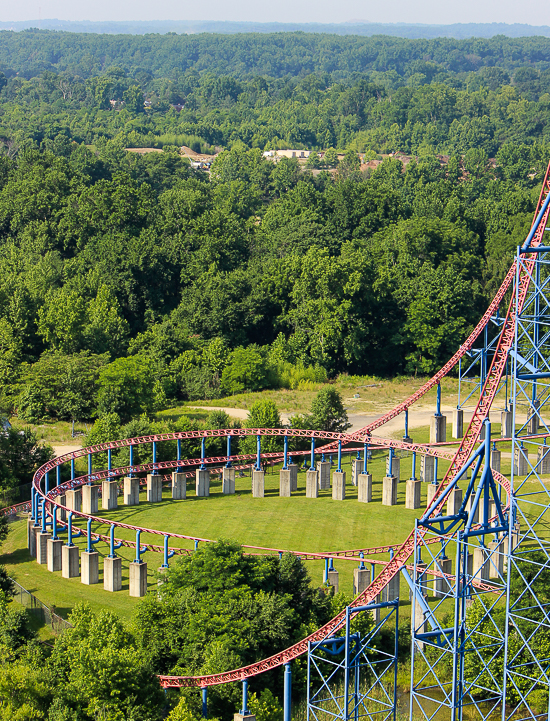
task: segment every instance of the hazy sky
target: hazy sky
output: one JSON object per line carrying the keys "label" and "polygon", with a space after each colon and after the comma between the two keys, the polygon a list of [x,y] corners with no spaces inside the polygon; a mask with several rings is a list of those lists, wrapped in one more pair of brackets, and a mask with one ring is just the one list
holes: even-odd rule
{"label": "hazy sky", "polygon": [[185,0],[108,0],[0,0],[0,21],[8,21],[53,18],[68,20],[212,20],[300,22],[344,22],[352,20],[362,20],[372,22],[441,23],[470,22],[491,22],[524,23],[535,25],[550,25],[550,3],[544,0],[457,0],[453,2],[437,0],[317,0],[278,0],[274,2],[260,2],[253,0],[205,0],[200,2]]}

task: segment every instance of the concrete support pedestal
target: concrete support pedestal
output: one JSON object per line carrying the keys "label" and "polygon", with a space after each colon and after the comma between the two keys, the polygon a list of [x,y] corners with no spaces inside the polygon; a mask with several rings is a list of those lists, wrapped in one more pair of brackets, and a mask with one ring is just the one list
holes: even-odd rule
{"label": "concrete support pedestal", "polygon": [[38,564],[43,565],[47,565],[47,541],[51,538],[51,534],[47,532],[40,531],[36,533],[36,560]]}
{"label": "concrete support pedestal", "polygon": [[540,402],[536,399],[529,410],[528,415],[530,415],[528,425],[530,435],[535,435],[539,433],[539,426],[540,428],[539,420],[540,420],[538,412],[540,407]]}
{"label": "concrete support pedestal", "polygon": [[99,486],[95,485],[84,485],[82,488],[82,512],[89,515],[97,514],[99,507],[98,503],[99,497]]}
{"label": "concrete support pedestal", "polygon": [[122,560],[119,556],[114,558],[104,557],[104,564],[103,572],[104,578],[104,590],[111,592],[117,592],[121,590],[122,586]]}
{"label": "concrete support pedestal", "polygon": [[[59,519],[63,522],[67,522],[67,513],[65,509],[59,508],[58,511],[59,515]],[[66,494],[62,494],[56,498],[57,502],[61,505],[64,506],[68,505],[66,503]]]}
{"label": "concrete support pedestal", "polygon": [[529,472],[528,452],[526,448],[522,449],[516,448],[514,452],[514,475],[522,477],[526,476]]}
{"label": "concrete support pedestal", "polygon": [[383,505],[390,506],[396,505],[397,501],[397,478],[393,476],[385,476],[383,480],[382,503]]}
{"label": "concrete support pedestal", "polygon": [[447,420],[446,416],[442,415],[433,415],[430,420],[430,443],[439,443],[446,442],[446,426]]}
{"label": "concrete support pedestal", "polygon": [[[445,596],[451,592],[451,586],[449,582],[446,578],[438,577],[434,577],[434,597],[440,598]],[[438,570],[442,573],[448,574],[452,574],[452,559],[448,558],[438,558],[436,570]]]}
{"label": "concrete support pedestal", "polygon": [[372,502],[372,474],[366,473],[368,474],[363,473],[358,476],[358,501],[361,502],[368,503]]}
{"label": "concrete support pedestal", "polygon": [[82,507],[82,490],[80,487],[79,489],[67,490],[65,494],[66,498],[66,506],[71,510],[75,511],[80,512]]}
{"label": "concrete support pedestal", "polygon": [[209,497],[210,485],[210,471],[207,469],[196,469],[196,497]]}
{"label": "concrete support pedestal", "polygon": [[421,481],[414,479],[410,479],[406,481],[406,502],[405,506],[407,509],[414,510],[420,508],[421,502]]}
{"label": "concrete support pedestal", "polygon": [[47,569],[51,572],[61,571],[62,565],[62,548],[64,544],[62,539],[57,539],[49,538],[47,542]]}
{"label": "concrete support pedestal", "polygon": [[[421,634],[427,632],[428,626],[426,619],[426,615],[423,609],[418,601],[414,601],[414,614],[412,614],[411,621],[413,625],[413,629],[417,634]],[[416,641],[418,648],[423,649],[426,644],[422,641]]]}
{"label": "concrete support pedestal", "polygon": [[358,481],[358,477],[363,471],[363,460],[355,458],[352,461],[352,484],[357,487]]}
{"label": "concrete support pedestal", "polygon": [[356,596],[361,593],[369,586],[370,582],[370,570],[366,568],[362,569],[358,568],[355,568],[353,574],[353,595]]}
{"label": "concrete support pedestal", "polygon": [[319,484],[318,477],[318,470],[308,470],[306,473],[306,498],[318,498],[318,488]]}
{"label": "concrete support pedestal", "polygon": [[330,488],[330,463],[327,461],[321,461],[317,463],[317,468],[319,475],[319,490],[326,490]]}
{"label": "concrete support pedestal", "polygon": [[[500,472],[501,468],[501,450],[492,449],[490,456],[490,464],[492,469],[497,472]],[[550,452],[550,447],[549,450]]]}
{"label": "concrete support pedestal", "polygon": [[129,564],[129,595],[132,597],[142,597],[146,595],[147,591],[147,563],[142,561],[138,562],[134,561]]}
{"label": "concrete support pedestal", "polygon": [[102,481],[102,510],[112,510],[118,508],[118,481]]}
{"label": "concrete support pedestal", "polygon": [[130,506],[139,505],[139,495],[140,489],[139,478],[135,477],[125,477],[124,480],[123,499],[124,505]]}
{"label": "concrete support pedestal", "polygon": [[264,471],[258,470],[252,470],[252,496],[256,498],[263,498],[265,495],[265,476]]}
{"label": "concrete support pedestal", "polygon": [[147,474],[147,502],[153,503],[162,502],[162,476],[159,474]]}
{"label": "concrete support pedestal", "polygon": [[182,500],[186,499],[186,485],[187,483],[186,474],[181,472],[173,472],[172,476],[171,495],[173,500]]}
{"label": "concrete support pedestal", "polygon": [[63,545],[62,550],[62,564],[61,569],[63,578],[71,578],[79,576],[79,550],[77,546],[73,544],[73,546]]}
{"label": "concrete support pedestal", "polygon": [[464,435],[463,428],[463,410],[456,408],[453,413],[453,427],[452,432],[453,438],[457,439],[461,439]]}
{"label": "concrete support pedestal", "polygon": [[386,586],[382,589],[381,596],[381,601],[384,602],[394,601],[394,600],[399,598],[400,594],[400,574],[398,574],[390,580]]}
{"label": "concrete support pedestal", "polygon": [[501,438],[511,438],[513,429],[512,427],[513,419],[513,414],[512,410],[507,411],[501,411]]}
{"label": "concrete support pedestal", "polygon": [[280,469],[279,495],[282,497],[291,497],[291,473],[289,469]]}
{"label": "concrete support pedestal", "polygon": [[434,457],[430,456],[424,455],[421,460],[420,480],[426,483],[432,484],[435,479],[434,471],[435,467],[435,461]]}
{"label": "concrete support pedestal", "polygon": [[36,559],[37,555],[37,536],[41,531],[41,527],[38,525],[33,525],[31,529],[30,548],[30,553],[32,557]]}
{"label": "concrete support pedestal", "polygon": [[490,563],[488,560],[488,550],[484,547],[475,547],[473,553],[473,560],[472,575],[476,577],[477,580],[485,581],[489,581]]}
{"label": "concrete support pedestal", "polygon": [[334,588],[334,593],[338,593],[339,587],[339,572],[334,570],[328,570],[328,584]]}
{"label": "concrete support pedestal", "polygon": [[99,555],[97,551],[90,552],[84,551],[81,555],[81,582],[86,585],[91,585],[99,583]]}
{"label": "concrete support pedestal", "polygon": [[291,493],[298,490],[298,464],[288,464],[288,470],[290,471],[291,489]]}
{"label": "concrete support pedestal", "polygon": [[490,555],[489,566],[489,579],[497,579],[502,578],[504,571],[504,545],[502,541],[491,541],[488,545]]}
{"label": "concrete support pedestal", "polygon": [[346,472],[342,471],[335,471],[332,476],[332,500],[344,500],[345,498]]}
{"label": "concrete support pedestal", "polygon": [[389,463],[389,455],[386,459],[386,476],[394,476],[399,483],[400,479],[400,459],[393,456],[392,463],[392,467],[390,470]]}
{"label": "concrete support pedestal", "polygon": [[33,538],[32,529],[34,525],[34,522],[29,512],[27,519],[27,547],[31,555],[36,555],[32,553]]}
{"label": "concrete support pedestal", "polygon": [[[472,493],[468,499],[466,503],[465,509],[468,514],[468,516],[472,516],[472,508],[474,500],[475,494],[476,493]],[[472,524],[477,524],[479,521],[479,504],[473,513],[473,516]]]}
{"label": "concrete support pedestal", "polygon": [[456,488],[451,491],[448,497],[447,504],[447,516],[456,515],[459,511],[462,503],[463,495],[461,488]]}
{"label": "concrete support pedestal", "polygon": [[230,495],[235,494],[235,468],[230,468],[224,467],[222,473],[222,493],[226,495]]}
{"label": "concrete support pedestal", "polygon": [[539,446],[537,453],[538,472],[542,475],[550,474],[550,446]]}
{"label": "concrete support pedestal", "polygon": [[427,501],[426,508],[429,508],[435,496],[437,489],[437,484],[433,483],[432,483],[427,486]]}
{"label": "concrete support pedestal", "polygon": [[256,721],[256,716],[253,714],[248,714],[234,713],[234,716],[233,721]]}

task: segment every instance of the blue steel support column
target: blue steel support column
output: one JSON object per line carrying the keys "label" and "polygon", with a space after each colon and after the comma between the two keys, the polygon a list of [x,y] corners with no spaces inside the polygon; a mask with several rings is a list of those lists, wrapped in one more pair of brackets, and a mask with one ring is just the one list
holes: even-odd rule
{"label": "blue steel support column", "polygon": [[59,486],[61,483],[61,467],[59,464],[56,468],[56,486]]}
{"label": "blue steel support column", "polygon": [[416,478],[416,451],[414,451],[412,455],[412,470],[411,477],[414,481]]}
{"label": "blue steel support column", "polygon": [[52,531],[52,539],[54,540],[58,540],[57,529],[57,515],[58,507],[54,506],[53,510]]}
{"label": "blue steel support column", "polygon": [[[92,472],[92,454],[90,453],[88,453],[88,476],[91,476]],[[88,482],[89,485],[91,485],[91,477]]]}
{"label": "blue steel support column", "polygon": [[338,464],[337,471],[340,472],[342,471],[341,463],[342,461],[342,443],[340,439],[338,442]]}
{"label": "blue steel support column", "polygon": [[110,549],[109,558],[115,558],[115,548],[114,535],[115,525],[111,523],[110,532]]}
{"label": "blue steel support column", "polygon": [[310,470],[315,470],[315,438],[316,437],[312,436],[311,441],[311,453]]}
{"label": "blue steel support column", "polygon": [[[133,455],[134,457],[133,450],[133,445],[130,445],[129,450],[129,464],[131,468],[132,468],[134,464],[133,461]],[[132,477],[133,475],[132,470],[129,471],[129,476]]]}
{"label": "blue steel support column", "polygon": [[31,520],[35,520],[36,516],[35,511],[35,497],[36,493],[33,485],[31,488]]}
{"label": "blue steel support column", "polygon": [[389,458],[388,471],[388,475],[391,476],[393,475],[393,462],[394,452],[392,447],[390,447],[389,450]]}
{"label": "blue steel support column", "polygon": [[49,479],[49,472],[47,471],[44,476],[45,482],[45,492],[46,494],[49,493],[50,488]]}
{"label": "blue steel support column", "polygon": [[364,471],[362,471],[366,474],[368,470],[368,443],[364,443]]}
{"label": "blue steel support column", "polygon": [[284,435],[284,459],[283,470],[287,470],[288,468],[288,436]]}
{"label": "blue steel support column", "polygon": [[256,466],[256,470],[260,471],[261,469],[261,437],[258,433],[257,438],[257,453]]}
{"label": "blue steel support column", "polygon": [[434,458],[434,484],[437,484],[438,468],[438,458],[436,455]]}
{"label": "blue steel support column", "polygon": [[45,505],[46,501],[45,498],[41,498],[41,517],[42,529],[42,533],[46,533],[46,516]]}
{"label": "blue steel support column", "polygon": [[436,415],[439,416],[441,415],[441,386],[439,382],[437,385],[436,407]]}
{"label": "blue steel support column", "polygon": [[108,470],[111,471],[112,469],[112,450],[110,447],[108,450]]}
{"label": "blue steel support column", "polygon": [[242,699],[242,707],[239,713],[244,716],[245,715],[249,715],[250,712],[248,708],[248,680],[244,678],[243,682]]}
{"label": "blue steel support column", "polygon": [[284,714],[283,721],[291,721],[291,689],[292,683],[291,664],[287,662],[284,666],[284,687],[283,708]]}
{"label": "blue steel support column", "polygon": [[199,542],[196,538],[194,541],[194,550],[197,550],[198,548]]}
{"label": "blue steel support column", "polygon": [[157,446],[155,441],[153,441],[152,444],[153,460],[153,464],[156,464],[157,460]]}
{"label": "blue steel support column", "polygon": [[204,462],[206,453],[205,447],[206,437],[203,437],[201,443],[201,461],[200,470],[204,470],[206,467]]}
{"label": "blue steel support column", "polygon": [[87,524],[87,552],[89,553],[93,552],[93,548],[91,536],[91,529],[92,519],[88,517]]}
{"label": "blue steel support column", "polygon": [[67,525],[68,533],[67,546],[72,546],[74,545],[72,539],[72,527],[73,515],[72,511],[71,511],[68,516],[68,527]]}
{"label": "blue steel support column", "polygon": [[169,536],[165,534],[164,539],[164,559],[163,563],[161,567],[163,568],[167,568],[169,567],[168,560],[174,556],[175,552],[176,551],[173,551],[169,552],[168,548]]}
{"label": "blue steel support column", "polygon": [[405,438],[408,438],[408,409],[409,408],[405,409]]}
{"label": "blue steel support column", "polygon": [[71,460],[71,480],[74,480],[75,478],[75,462],[74,458],[72,459]]}
{"label": "blue steel support column", "polygon": [[325,563],[324,576],[323,580],[325,584],[328,580],[329,563],[329,559],[327,558],[325,558]]}
{"label": "blue steel support column", "polygon": [[[178,439],[177,444],[177,460],[178,462],[181,461],[181,439]],[[181,472],[181,466],[178,465],[177,468],[177,472]]]}
{"label": "blue steel support column", "polygon": [[232,435],[228,434],[227,439],[227,458],[226,467],[229,468],[232,466],[230,458],[231,456],[231,436]]}
{"label": "blue steel support column", "polygon": [[202,715],[204,718],[208,718],[207,699],[207,689],[206,687],[201,689],[202,693]]}

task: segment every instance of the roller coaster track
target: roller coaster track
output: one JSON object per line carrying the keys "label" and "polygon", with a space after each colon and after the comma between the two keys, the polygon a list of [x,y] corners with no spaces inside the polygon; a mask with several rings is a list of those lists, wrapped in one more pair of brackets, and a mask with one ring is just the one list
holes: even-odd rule
{"label": "roller coaster track", "polygon": [[[267,435],[327,439],[329,443],[316,449],[317,454],[334,451],[339,441],[344,444],[360,441],[380,447],[390,447],[437,456],[452,461],[437,490],[435,500],[440,499],[433,512],[437,514],[444,502],[441,491],[452,481],[471,455],[479,436],[483,422],[487,418],[505,368],[507,357],[514,340],[515,314],[522,309],[527,294],[535,256],[526,251],[526,262],[520,267],[518,287],[510,300],[491,365],[478,402],[464,437],[456,451],[430,446],[374,437],[372,432],[405,411],[442,380],[471,348],[512,287],[518,272],[515,261],[487,310],[468,338],[448,362],[428,381],[406,400],[372,423],[350,434],[321,432],[297,429],[251,429],[217,430],[155,435],[103,444],[66,454],[42,466],[35,475],[33,482],[36,492],[47,500],[48,506],[59,505],[54,499],[61,489],[128,472],[168,469],[177,466],[190,467],[202,462],[212,464],[226,462],[227,456],[198,459],[160,462],[116,469],[116,473],[112,471],[100,471],[80,478],[46,494],[41,490],[40,483],[45,474],[65,462],[92,453],[122,448],[141,443],[182,439],[234,436]],[[292,646],[270,657],[244,667],[221,673],[202,676],[159,676],[163,688],[179,687],[205,687],[243,680],[283,665],[307,652],[309,642],[316,642],[337,632],[345,622],[344,610],[321,628]],[[360,551],[365,553],[384,552],[392,548],[396,550],[394,557],[388,562],[383,561],[384,568],[363,593],[354,599],[351,606],[361,606],[374,602],[382,590],[407,564],[414,548],[414,531],[401,545]],[[550,164],[546,172],[535,215],[540,222],[530,234],[530,247],[540,246],[550,212],[550,205],[546,204],[550,188]],[[346,551],[341,553],[315,554],[294,552],[298,555],[327,557],[346,556],[357,551]],[[500,473],[493,472],[495,480],[509,493],[510,482]],[[116,522],[119,527],[166,535],[167,533]],[[282,452],[261,455],[267,460],[281,458]],[[279,552],[279,549],[248,547],[260,551]],[[254,456],[234,456],[236,461],[248,460]],[[91,517],[99,523],[112,523],[104,519]],[[172,537],[187,539],[193,538],[170,533]],[[309,451],[291,454],[306,455]],[[417,535],[427,532],[418,529]],[[75,514],[88,518],[85,514]]]}

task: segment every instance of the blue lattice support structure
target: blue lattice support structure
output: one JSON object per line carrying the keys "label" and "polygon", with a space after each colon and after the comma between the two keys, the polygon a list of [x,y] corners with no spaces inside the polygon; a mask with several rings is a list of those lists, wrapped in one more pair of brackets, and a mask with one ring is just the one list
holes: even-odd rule
{"label": "blue lattice support structure", "polygon": [[[390,602],[346,608],[345,621],[345,632],[343,636],[328,635],[322,639],[308,644],[307,668],[307,721],[326,719],[339,719],[343,721],[363,719],[381,720],[395,719],[397,706],[397,679],[399,600],[395,599]],[[366,613],[375,615],[380,619],[373,623],[367,633],[351,632],[353,618]],[[377,637],[383,627],[394,627],[394,645],[392,651],[381,649],[377,643]]]}

